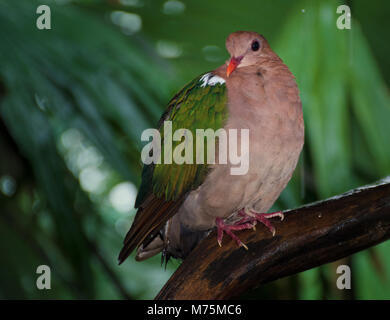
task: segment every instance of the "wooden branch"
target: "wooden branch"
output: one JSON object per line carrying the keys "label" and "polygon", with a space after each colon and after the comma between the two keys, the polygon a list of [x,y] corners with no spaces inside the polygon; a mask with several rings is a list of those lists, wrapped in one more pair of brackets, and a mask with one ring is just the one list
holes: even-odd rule
{"label": "wooden branch", "polygon": [[239,247],[229,238],[224,236],[222,249],[217,245],[215,230],[195,248],[161,290],[155,299],[228,299],[239,295],[262,284],[349,256],[354,253],[384,241],[390,238],[390,177],[387,178],[374,185],[359,188],[345,194],[293,210],[286,211],[284,221],[273,220],[276,231],[275,238],[262,226],[258,224],[257,231],[247,230],[239,232],[239,238],[248,245],[249,251]]}

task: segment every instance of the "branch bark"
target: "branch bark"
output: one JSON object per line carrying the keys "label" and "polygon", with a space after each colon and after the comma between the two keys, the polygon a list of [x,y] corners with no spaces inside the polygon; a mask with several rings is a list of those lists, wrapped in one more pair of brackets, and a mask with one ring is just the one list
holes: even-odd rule
{"label": "branch bark", "polygon": [[230,239],[224,237],[222,249],[217,245],[215,230],[194,249],[168,281],[155,299],[228,299],[239,295],[262,284],[340,259],[384,241],[390,238],[390,176],[375,184],[359,188],[339,196],[315,203],[293,210],[285,211],[285,219],[281,223],[275,219],[274,224],[277,231],[275,237],[259,225],[256,232],[249,230],[239,232],[239,238],[248,245],[249,251],[239,247]]}

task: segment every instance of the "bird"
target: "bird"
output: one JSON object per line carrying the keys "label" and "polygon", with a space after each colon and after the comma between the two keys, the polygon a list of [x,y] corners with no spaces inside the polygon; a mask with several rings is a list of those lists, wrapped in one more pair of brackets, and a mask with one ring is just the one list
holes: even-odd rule
{"label": "bird", "polygon": [[[220,151],[228,152],[228,145],[218,140],[214,163],[182,163],[166,162],[143,164],[142,179],[135,203],[137,211],[118,258],[120,264],[136,249],[136,261],[143,261],[161,252],[162,262],[167,263],[170,258],[185,259],[201,240],[216,228],[218,243],[221,247],[224,234],[230,237],[239,247],[248,248],[237,236],[240,230],[256,229],[257,223],[264,225],[275,236],[275,229],[271,222],[272,217],[283,219],[283,212],[267,213],[289,181],[297,165],[304,143],[304,125],[302,107],[298,87],[294,76],[284,62],[271,48],[264,36],[252,31],[237,31],[228,35],[225,45],[230,57],[224,64],[213,70],[200,75],[190,82],[171,99],[157,126],[157,130],[162,133],[162,153],[169,140],[163,133],[164,123],[170,121],[173,129],[185,128],[195,135],[196,129],[231,130],[248,130],[248,145],[244,152],[249,164],[245,174],[231,174],[235,164],[230,160],[225,163],[218,163]],[[177,146],[180,142],[172,142]]]}

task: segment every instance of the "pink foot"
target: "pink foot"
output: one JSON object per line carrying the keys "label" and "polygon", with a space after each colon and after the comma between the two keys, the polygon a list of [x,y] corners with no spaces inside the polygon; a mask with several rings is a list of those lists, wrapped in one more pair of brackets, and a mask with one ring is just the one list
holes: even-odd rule
{"label": "pink foot", "polygon": [[284,219],[284,215],[282,211],[280,211],[269,213],[258,213],[250,210],[247,212],[243,209],[238,212],[238,214],[244,218],[237,222],[238,225],[243,224],[245,224],[249,223],[254,225],[258,222],[262,223],[264,225],[269,229],[273,236],[275,235],[276,231],[272,224],[271,223],[268,219],[276,217],[280,217],[281,221]]}
{"label": "pink foot", "polygon": [[222,246],[222,240],[224,231],[227,235],[228,235],[234,240],[235,240],[238,246],[243,246],[248,251],[248,247],[231,231],[235,231],[247,229],[251,229],[254,227],[253,224],[244,222],[239,224],[237,223],[233,225],[229,225],[224,223],[223,219],[218,217],[217,219],[216,217],[217,235],[217,239],[219,246]]}

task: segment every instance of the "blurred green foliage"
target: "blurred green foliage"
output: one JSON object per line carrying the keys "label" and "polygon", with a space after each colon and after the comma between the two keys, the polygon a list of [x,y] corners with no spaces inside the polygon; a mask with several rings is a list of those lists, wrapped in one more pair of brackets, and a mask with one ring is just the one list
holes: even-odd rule
{"label": "blurred green foliage", "polygon": [[[225,38],[231,31],[252,30],[262,33],[296,76],[301,93],[306,126],[306,142],[301,161],[292,180],[276,204],[275,208],[289,208],[337,194],[366,183],[372,182],[390,173],[390,99],[389,95],[390,71],[388,33],[390,4],[377,1],[348,1],[352,11],[352,30],[336,29],[338,1],[262,1],[94,0],[65,1],[3,0],[0,4],[0,254],[0,298],[70,299],[79,298],[152,298],[180,263],[175,261],[169,264],[166,272],[160,265],[159,256],[138,264],[131,258],[119,268],[116,264],[116,258],[134,212],[131,208],[140,179],[140,135],[143,129],[154,126],[170,97],[188,81],[203,72],[216,68],[228,58],[224,45]],[[390,298],[390,246],[387,242],[336,263],[323,266],[267,285],[247,294],[245,298],[296,298],[307,299]],[[336,290],[336,266],[341,263],[351,265],[353,281],[352,291]],[[47,291],[36,289],[36,267],[42,264],[50,265],[52,272],[52,289]],[[36,7],[48,3],[52,14],[52,30],[36,29]]]}

